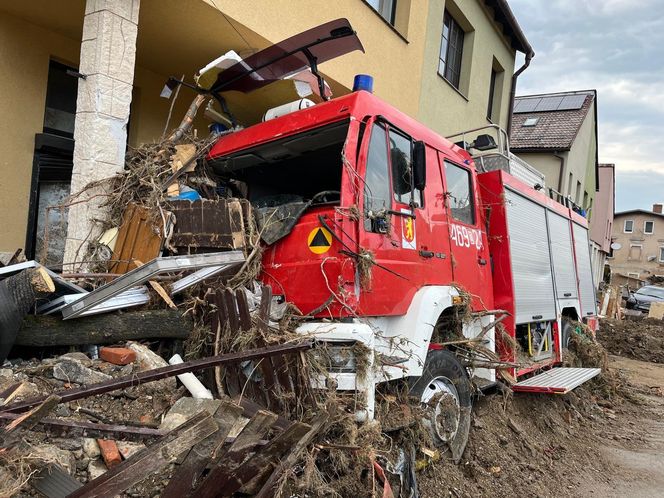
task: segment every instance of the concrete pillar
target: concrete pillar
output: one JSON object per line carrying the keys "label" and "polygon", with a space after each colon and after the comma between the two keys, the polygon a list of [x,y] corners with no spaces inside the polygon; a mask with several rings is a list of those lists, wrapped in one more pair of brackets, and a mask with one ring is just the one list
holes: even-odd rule
{"label": "concrete pillar", "polygon": [[[86,0],[86,6],[81,47],[79,72],[86,75],[86,79],[79,79],[74,137],[75,141],[71,193],[76,194],[91,182],[103,179],[123,170],[127,136],[127,128],[132,94],[140,0]],[[69,210],[67,237],[64,259],[67,271],[82,267],[80,263],[86,258],[89,242],[96,239],[101,230],[92,220],[104,217],[99,205],[104,201],[103,192],[97,191],[85,191],[76,201],[89,200],[71,205]]]}

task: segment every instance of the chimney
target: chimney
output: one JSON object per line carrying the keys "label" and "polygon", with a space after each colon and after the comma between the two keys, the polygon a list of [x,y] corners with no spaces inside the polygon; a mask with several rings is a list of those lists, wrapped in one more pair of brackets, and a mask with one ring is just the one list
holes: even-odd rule
{"label": "chimney", "polygon": [[662,214],[663,210],[663,204],[659,203],[657,204],[653,204],[652,212],[659,214]]}

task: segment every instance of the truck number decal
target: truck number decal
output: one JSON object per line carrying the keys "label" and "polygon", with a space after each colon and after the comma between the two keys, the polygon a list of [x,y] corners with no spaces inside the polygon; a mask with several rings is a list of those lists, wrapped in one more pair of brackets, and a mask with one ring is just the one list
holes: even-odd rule
{"label": "truck number decal", "polygon": [[482,237],[482,232],[478,229],[474,229],[452,223],[450,226],[450,235],[456,246],[470,248],[468,247],[474,246],[477,250],[481,250],[483,248]]}

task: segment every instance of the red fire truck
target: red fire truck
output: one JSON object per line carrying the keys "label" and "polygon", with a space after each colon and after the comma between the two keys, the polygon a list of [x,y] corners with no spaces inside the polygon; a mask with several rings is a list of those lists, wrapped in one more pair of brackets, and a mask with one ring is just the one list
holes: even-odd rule
{"label": "red fire truck", "polygon": [[[596,306],[586,219],[555,201],[498,165],[491,172],[483,159],[481,172],[468,150],[485,151],[496,144],[489,134],[478,134],[471,143],[454,144],[367,91],[356,92],[221,136],[207,158],[220,180],[250,199],[258,218],[264,244],[262,280],[273,287],[275,299],[292,303],[308,318],[297,331],[313,336],[327,345],[330,378],[337,390],[361,393],[364,402],[357,417],[370,420],[374,415],[376,386],[405,382],[429,409],[428,421],[437,442],[447,444],[458,460],[467,440],[472,391],[470,378],[496,383],[497,374],[517,391],[564,393],[597,374],[599,370],[558,368],[573,320],[596,326]],[[481,345],[485,354],[473,357],[468,348],[454,348],[463,343]],[[368,354],[359,373],[358,343]]]}

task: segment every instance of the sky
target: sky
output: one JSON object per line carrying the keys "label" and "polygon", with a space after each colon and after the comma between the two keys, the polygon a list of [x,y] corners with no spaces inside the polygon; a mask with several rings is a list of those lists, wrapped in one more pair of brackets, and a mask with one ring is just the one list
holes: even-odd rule
{"label": "sky", "polygon": [[[664,201],[664,0],[509,0],[509,4],[536,54],[530,66],[518,79],[517,95],[562,91],[596,89],[598,94],[599,163],[614,163],[616,167],[616,212],[632,209],[651,209],[653,203]],[[517,60],[517,68],[522,64],[522,57]]]}

